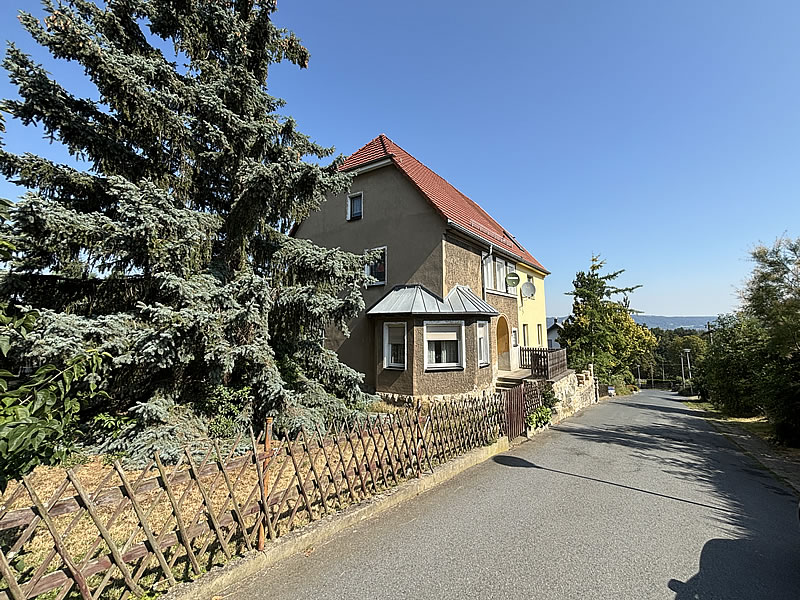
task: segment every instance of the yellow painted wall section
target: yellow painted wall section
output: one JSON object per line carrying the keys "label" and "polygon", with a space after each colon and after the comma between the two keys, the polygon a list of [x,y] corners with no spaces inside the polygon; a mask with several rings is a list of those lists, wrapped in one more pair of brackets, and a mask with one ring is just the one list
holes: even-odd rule
{"label": "yellow painted wall section", "polygon": [[[519,320],[519,342],[521,346],[525,345],[524,334],[524,325],[527,325],[528,335],[527,343],[528,347],[547,347],[547,334],[545,288],[544,275],[521,263],[517,263],[516,268],[521,280],[516,290]],[[530,276],[536,289],[535,298],[523,298],[521,292],[522,285],[527,281]],[[542,338],[539,344],[537,328],[540,324]]]}

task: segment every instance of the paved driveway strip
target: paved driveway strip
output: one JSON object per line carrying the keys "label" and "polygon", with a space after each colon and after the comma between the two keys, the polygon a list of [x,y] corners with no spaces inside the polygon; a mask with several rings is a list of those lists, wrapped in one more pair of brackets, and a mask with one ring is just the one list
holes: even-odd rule
{"label": "paved driveway strip", "polygon": [[349,530],[304,556],[296,556],[226,590],[225,597],[251,600],[373,598],[606,598],[640,600],[649,598],[704,599],[800,599],[800,525],[797,520],[797,497],[740,451],[698,415],[667,392],[649,391],[600,404],[503,455],[469,470],[416,499]]}

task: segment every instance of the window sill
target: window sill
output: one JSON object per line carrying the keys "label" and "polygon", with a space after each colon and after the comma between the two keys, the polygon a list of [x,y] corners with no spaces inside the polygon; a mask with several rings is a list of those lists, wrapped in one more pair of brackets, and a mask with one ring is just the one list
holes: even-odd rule
{"label": "window sill", "polygon": [[444,365],[442,366],[429,366],[425,367],[425,372],[431,372],[452,371],[465,371],[464,367],[457,365]]}
{"label": "window sill", "polygon": [[384,367],[384,370],[399,371],[405,371],[406,367],[403,365],[390,365]]}
{"label": "window sill", "polygon": [[362,216],[360,215],[358,216],[354,216],[346,219],[348,222],[361,220],[362,218]]}
{"label": "window sill", "polygon": [[489,363],[479,363],[479,365],[478,365],[480,369],[485,368],[491,366],[491,364]]}
{"label": "window sill", "polygon": [[485,288],[485,292],[488,294],[493,294],[499,296],[505,297],[512,298],[516,299],[517,297],[516,293],[509,293],[491,289],[487,288]]}
{"label": "window sill", "polygon": [[385,286],[387,284],[384,282],[378,282],[376,283],[372,283],[366,284],[367,289],[368,288],[373,287]]}

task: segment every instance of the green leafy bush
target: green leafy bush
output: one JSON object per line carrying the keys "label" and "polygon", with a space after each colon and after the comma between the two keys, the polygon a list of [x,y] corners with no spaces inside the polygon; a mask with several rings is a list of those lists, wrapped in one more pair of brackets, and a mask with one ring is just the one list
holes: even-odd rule
{"label": "green leafy bush", "polygon": [[553,389],[552,385],[546,382],[542,382],[539,387],[541,397],[543,406],[549,408],[547,409],[552,409],[558,401],[558,399]]}
{"label": "green leafy bush", "polygon": [[26,474],[38,464],[55,464],[64,460],[73,451],[81,403],[92,397],[104,395],[90,376],[101,367],[104,355],[95,351],[89,351],[76,356],[60,368],[53,365],[45,365],[29,376],[18,376],[6,370],[0,371],[0,465],[0,489],[4,490],[8,480]]}
{"label": "green leafy bush", "polygon": [[536,409],[530,414],[528,415],[526,420],[529,427],[534,429],[538,429],[550,423],[552,415],[551,409],[546,406],[541,406]]}

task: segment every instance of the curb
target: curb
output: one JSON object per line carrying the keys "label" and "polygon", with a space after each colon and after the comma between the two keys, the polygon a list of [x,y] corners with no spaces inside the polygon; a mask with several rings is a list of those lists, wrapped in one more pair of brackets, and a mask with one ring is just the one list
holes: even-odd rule
{"label": "curb", "polygon": [[492,445],[473,450],[436,468],[433,472],[409,481],[337,513],[325,517],[307,526],[269,543],[268,549],[263,552],[251,552],[213,569],[195,581],[178,585],[172,588],[162,597],[166,600],[207,600],[239,581],[255,574],[287,557],[300,553],[312,546],[325,543],[340,532],[365,520],[376,516],[441,484],[468,469],[489,459],[495,455],[509,450],[510,446],[508,438],[504,436]]}

